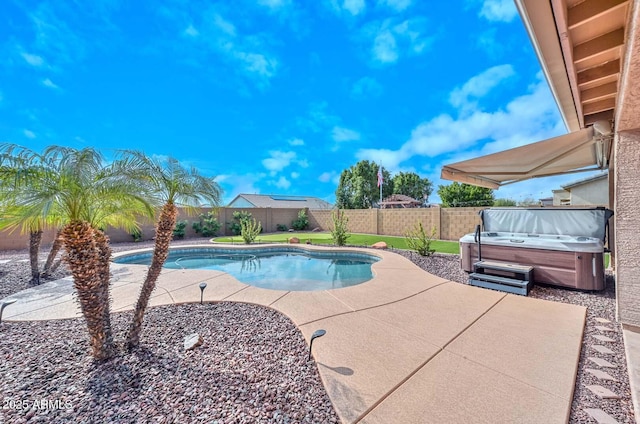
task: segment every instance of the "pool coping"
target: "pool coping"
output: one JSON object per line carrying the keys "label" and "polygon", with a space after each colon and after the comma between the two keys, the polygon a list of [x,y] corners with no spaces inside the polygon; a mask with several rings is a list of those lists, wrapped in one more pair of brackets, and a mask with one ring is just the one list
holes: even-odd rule
{"label": "pool coping", "polygon": [[[200,302],[198,283],[205,281],[209,284],[202,297],[205,302],[234,301],[258,304],[275,309],[289,317],[298,326],[308,343],[313,332],[322,327],[328,333],[313,344],[313,354],[323,382],[342,422],[422,422],[427,415],[434,421],[476,421],[481,418],[494,422],[567,422],[570,412],[586,313],[583,307],[515,296],[460,284],[429,274],[402,256],[389,251],[307,245],[298,245],[297,249],[350,251],[378,256],[381,260],[373,264],[374,278],[357,286],[310,292],[279,291],[249,286],[222,272],[199,270],[163,270],[149,306]],[[73,298],[71,279],[58,283],[59,292],[50,287],[50,293],[39,298],[37,293],[23,293],[18,302],[6,308],[4,321],[70,318],[79,314]],[[112,312],[132,309],[148,266],[112,264]],[[282,248],[282,244],[261,244],[250,248]],[[184,245],[178,249],[200,248],[204,245]],[[147,252],[151,249],[137,249],[121,253]],[[248,249],[243,244],[233,249]],[[474,396],[459,396],[468,392]]]}

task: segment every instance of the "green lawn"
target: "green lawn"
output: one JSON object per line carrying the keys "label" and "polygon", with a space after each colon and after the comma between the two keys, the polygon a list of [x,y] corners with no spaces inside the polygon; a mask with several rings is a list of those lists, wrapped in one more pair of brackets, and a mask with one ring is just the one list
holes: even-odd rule
{"label": "green lawn", "polygon": [[[287,233],[276,233],[261,235],[256,239],[256,242],[275,242],[286,243],[290,237],[298,237],[302,244],[311,239],[311,244],[333,244],[330,234],[322,232],[296,233]],[[347,242],[349,245],[368,246],[380,241],[386,242],[388,246],[400,249],[408,250],[404,237],[387,236],[364,234],[351,234]],[[440,253],[459,253],[459,243],[455,241],[449,241],[433,240],[431,247]],[[230,243],[243,243],[242,237],[238,236],[232,237],[219,237],[214,239],[215,242]]]}

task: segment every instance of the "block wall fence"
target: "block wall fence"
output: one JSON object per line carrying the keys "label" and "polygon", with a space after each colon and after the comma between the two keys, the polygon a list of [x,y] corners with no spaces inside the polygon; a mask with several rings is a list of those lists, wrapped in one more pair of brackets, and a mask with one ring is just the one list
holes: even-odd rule
{"label": "block wall fence", "polygon": [[[483,207],[473,208],[434,208],[345,210],[348,221],[349,232],[385,235],[404,236],[405,232],[420,222],[427,231],[435,227],[437,240],[457,240],[465,234],[473,232],[476,225],[481,223],[478,213]],[[254,218],[261,223],[264,233],[276,232],[278,223],[290,227],[292,222],[298,215],[299,209],[261,208],[219,208],[213,210],[222,226],[218,235],[232,235],[227,225],[233,221],[233,211],[245,211],[251,213]],[[28,236],[17,231],[0,231],[0,251],[24,249],[28,247]],[[331,226],[331,210],[307,210],[309,221],[309,229],[318,228],[322,231],[328,231]],[[112,242],[130,242],[134,239],[127,231],[115,228],[108,228],[106,232]],[[191,216],[180,210],[178,221],[187,220],[185,239],[201,237],[192,230],[191,223],[198,220],[197,214]],[[140,223],[143,241],[152,239],[155,231],[153,222],[144,220]],[[45,247],[51,244],[55,235],[53,230],[47,230],[43,235],[42,245]],[[213,209],[203,209],[202,212],[207,212]]]}

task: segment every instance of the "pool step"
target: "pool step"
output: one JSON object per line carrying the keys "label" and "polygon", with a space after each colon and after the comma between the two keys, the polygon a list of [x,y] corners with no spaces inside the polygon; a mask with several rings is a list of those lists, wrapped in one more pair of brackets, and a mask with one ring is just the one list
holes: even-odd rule
{"label": "pool step", "polygon": [[533,285],[533,267],[524,265],[503,262],[489,261],[479,261],[474,264],[474,272],[469,275],[469,284],[475,286],[497,290],[527,296],[529,291]]}

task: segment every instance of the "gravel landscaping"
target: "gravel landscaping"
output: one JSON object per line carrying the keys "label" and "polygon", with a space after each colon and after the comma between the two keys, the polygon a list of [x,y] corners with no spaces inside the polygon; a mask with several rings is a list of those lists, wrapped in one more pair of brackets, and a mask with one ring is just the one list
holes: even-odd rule
{"label": "gravel landscaping", "polygon": [[[216,304],[154,307],[147,312],[142,338],[143,349],[97,365],[89,358],[85,324],[81,319],[38,322],[5,322],[0,325],[0,391],[3,395],[0,422],[38,422],[55,420],[61,422],[214,422],[224,423],[263,422],[339,422],[320,379],[315,363],[307,360],[307,346],[300,332],[287,318],[272,310],[258,306],[224,302]],[[621,423],[634,423],[621,326],[615,322],[615,281],[612,273],[607,273],[607,288],[601,292],[588,293],[536,285],[529,297],[587,306],[587,320],[570,419],[570,423],[591,423],[596,422],[584,412],[584,408],[600,408]],[[0,252],[0,299],[30,286],[30,274],[26,251]],[[436,254],[428,259],[411,252],[394,250],[430,273],[464,284],[468,276],[460,268],[458,255]],[[116,340],[122,340],[131,315],[126,312],[112,314]],[[196,331],[204,337],[204,344],[193,351],[183,352],[182,341],[185,335]],[[586,387],[594,384],[603,385],[619,395],[621,399],[601,400]],[[151,242],[113,244],[113,252],[153,246]],[[616,381],[602,381],[586,370],[601,369],[611,375]],[[605,359],[616,367],[602,369],[591,361],[590,356]],[[56,401],[53,407],[39,409],[36,400]],[[172,244],[209,243],[206,239],[190,239]],[[600,344],[614,352],[604,355],[594,349]],[[614,342],[602,342],[592,337],[599,334],[612,338]],[[17,409],[15,401],[26,401],[27,409]],[[63,265],[54,277],[59,278],[67,274]]]}

